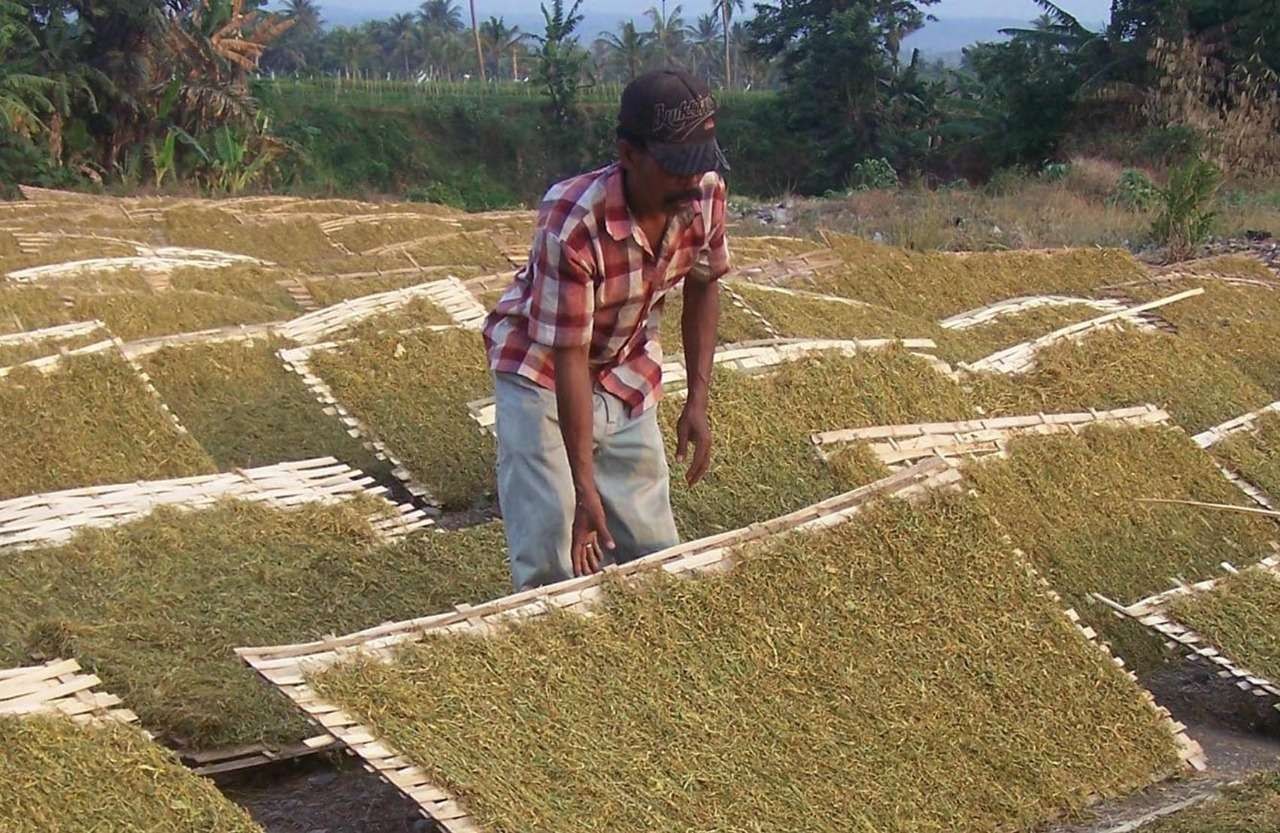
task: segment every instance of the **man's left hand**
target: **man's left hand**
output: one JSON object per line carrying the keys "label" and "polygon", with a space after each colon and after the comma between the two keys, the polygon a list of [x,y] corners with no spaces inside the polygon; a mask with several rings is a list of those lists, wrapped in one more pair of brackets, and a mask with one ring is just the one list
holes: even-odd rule
{"label": "man's left hand", "polygon": [[679,462],[685,462],[690,443],[694,446],[693,458],[686,471],[686,483],[691,486],[697,483],[705,474],[709,467],[711,455],[712,436],[706,407],[692,402],[687,402],[677,423],[677,444],[676,457]]}

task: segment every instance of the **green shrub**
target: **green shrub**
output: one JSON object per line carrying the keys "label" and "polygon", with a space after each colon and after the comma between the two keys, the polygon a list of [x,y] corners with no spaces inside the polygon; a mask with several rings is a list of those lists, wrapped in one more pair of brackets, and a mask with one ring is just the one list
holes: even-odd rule
{"label": "green shrub", "polygon": [[1151,180],[1141,171],[1134,169],[1125,169],[1122,174],[1119,181],[1109,199],[1109,203],[1137,212],[1146,212],[1154,207],[1159,197],[1159,191]]}
{"label": "green shrub", "polygon": [[1213,201],[1222,182],[1222,173],[1214,164],[1202,159],[1194,158],[1171,171],[1167,187],[1159,191],[1161,210],[1153,224],[1152,232],[1158,242],[1167,247],[1171,261],[1185,260],[1193,255],[1197,247],[1207,239],[1216,217]]}
{"label": "green shrub", "polygon": [[853,165],[848,182],[848,187],[850,191],[883,190],[892,189],[899,186],[899,178],[898,173],[887,159],[881,157],[865,159]]}

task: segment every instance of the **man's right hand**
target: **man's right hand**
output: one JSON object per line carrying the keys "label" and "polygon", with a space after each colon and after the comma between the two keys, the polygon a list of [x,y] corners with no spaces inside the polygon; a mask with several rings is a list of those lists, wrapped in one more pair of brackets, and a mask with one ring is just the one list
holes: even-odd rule
{"label": "man's right hand", "polygon": [[607,528],[605,513],[598,493],[594,489],[578,495],[572,529],[571,558],[574,574],[579,577],[593,574],[599,571],[602,553],[601,548],[612,550],[615,546]]}

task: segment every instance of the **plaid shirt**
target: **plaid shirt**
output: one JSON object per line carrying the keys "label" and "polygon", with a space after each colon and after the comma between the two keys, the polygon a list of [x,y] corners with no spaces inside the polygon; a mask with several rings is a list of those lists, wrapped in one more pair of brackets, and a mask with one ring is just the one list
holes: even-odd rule
{"label": "plaid shirt", "polygon": [[486,320],[484,334],[491,370],[519,374],[545,388],[554,389],[554,347],[589,345],[589,363],[595,384],[623,400],[632,416],[654,406],[661,397],[662,352],[657,335],[665,294],[687,277],[702,282],[715,281],[730,270],[725,230],[725,184],[716,173],[708,173],[701,181],[702,198],[672,217],[656,258],[625,202],[622,168],[616,164],[572,178],[551,187],[540,205],[530,258]]}

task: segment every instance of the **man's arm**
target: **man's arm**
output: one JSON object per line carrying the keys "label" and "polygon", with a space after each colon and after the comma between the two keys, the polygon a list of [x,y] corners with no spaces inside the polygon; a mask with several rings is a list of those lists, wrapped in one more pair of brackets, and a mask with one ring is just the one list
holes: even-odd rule
{"label": "man's arm", "polygon": [[686,472],[686,482],[691,486],[703,477],[709,467],[711,455],[711,433],[708,415],[709,391],[720,310],[719,279],[729,271],[729,255],[725,230],[726,187],[722,178],[716,176],[715,186],[704,212],[704,218],[709,230],[706,248],[684,283],[684,303],[681,323],[688,383],[688,393],[685,406],[677,425],[677,459],[684,462],[690,443],[695,447],[693,459]]}
{"label": "man's arm", "polygon": [[709,467],[711,447],[711,434],[708,415],[709,391],[720,308],[719,287],[716,281],[686,280],[681,324],[687,375],[687,395],[685,405],[677,424],[677,459],[684,463],[690,443],[694,445],[694,456],[686,472],[686,482],[691,486],[701,479]]}
{"label": "man's arm", "polygon": [[570,554],[575,576],[596,573],[600,567],[600,546],[612,550],[615,544],[608,532],[605,515],[594,477],[593,393],[588,361],[588,345],[555,348],[555,372],[557,407],[560,429],[572,475],[576,499]]}

